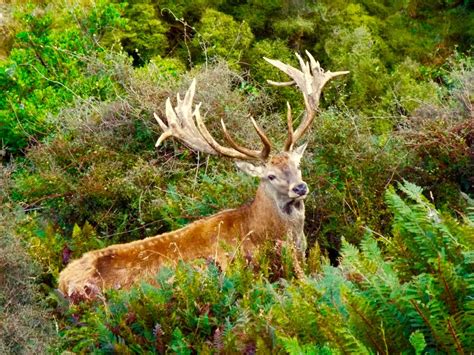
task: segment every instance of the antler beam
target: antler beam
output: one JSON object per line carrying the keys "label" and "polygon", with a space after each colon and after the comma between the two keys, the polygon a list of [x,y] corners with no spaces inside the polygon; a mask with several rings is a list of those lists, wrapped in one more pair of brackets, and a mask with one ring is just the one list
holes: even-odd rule
{"label": "antler beam", "polygon": [[300,66],[301,70],[295,68],[278,60],[269,59],[264,57],[265,60],[285,73],[293,80],[288,82],[278,82],[267,80],[269,84],[277,86],[285,86],[296,85],[303,94],[306,109],[304,118],[300,124],[294,132],[292,126],[293,122],[292,118],[290,105],[288,103],[288,137],[285,144],[285,151],[291,151],[294,145],[309,128],[314,118],[319,105],[320,95],[325,84],[331,79],[337,76],[348,74],[350,71],[339,71],[337,72],[325,71],[309,52],[305,51],[310,61],[306,63],[301,56],[296,53]]}
{"label": "antler beam", "polygon": [[156,147],[160,145],[164,140],[172,136],[180,140],[191,149],[202,152],[215,155],[220,155],[240,160],[258,160],[265,161],[268,159],[271,149],[271,142],[252,117],[251,118],[252,123],[263,144],[263,148],[259,151],[246,148],[239,145],[233,140],[227,130],[223,120],[221,120],[224,136],[231,148],[220,145],[212,136],[206,127],[199,111],[201,103],[195,105],[194,112],[192,108],[196,85],[196,81],[194,78],[182,101],[178,93],[177,104],[174,110],[169,97],[166,101],[166,108],[167,126],[163,121],[155,112],[154,115],[163,131],[156,143]]}

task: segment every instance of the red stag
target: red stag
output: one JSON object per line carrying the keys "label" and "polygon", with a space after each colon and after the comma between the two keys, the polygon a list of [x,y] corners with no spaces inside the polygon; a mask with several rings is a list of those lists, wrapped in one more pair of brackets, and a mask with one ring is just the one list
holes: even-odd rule
{"label": "red stag", "polygon": [[300,257],[305,254],[306,242],[303,230],[305,217],[304,200],[308,193],[308,186],[302,179],[299,165],[307,144],[295,148],[295,144],[306,132],[314,119],[323,87],[332,78],[349,72],[325,72],[308,52],[309,63],[297,55],[301,68],[297,69],[277,60],[264,59],[287,74],[293,81],[282,83],[268,81],[272,85],[282,86],[295,84],[303,95],[305,110],[301,124],[294,131],[291,110],[288,103],[288,135],[282,152],[270,156],[271,141],[253,119],[252,123],[262,142],[262,150],[252,150],[235,143],[222,120],[222,128],[228,146],[223,146],[212,137],[199,113],[200,103],[193,108],[193,100],[196,84],[194,79],[183,100],[177,94],[177,104],[174,109],[169,98],[166,102],[167,124],[155,114],[156,119],[163,131],[157,142],[157,146],[169,137],[177,138],[190,148],[196,151],[228,157],[235,160],[238,167],[246,173],[260,178],[260,183],[253,202],[234,209],[225,210],[194,222],[178,230],[125,244],[119,244],[86,253],[79,259],[72,261],[59,275],[59,289],[67,296],[75,299],[90,298],[108,288],[126,288],[138,280],[149,278],[164,264],[204,257],[214,257],[224,268],[229,259],[229,249],[251,252],[266,241],[288,238],[293,241]]}

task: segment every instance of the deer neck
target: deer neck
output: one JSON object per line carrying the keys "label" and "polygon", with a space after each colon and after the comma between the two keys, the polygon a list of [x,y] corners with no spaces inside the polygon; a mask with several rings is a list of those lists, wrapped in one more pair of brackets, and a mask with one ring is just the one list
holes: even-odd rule
{"label": "deer neck", "polygon": [[289,197],[280,195],[275,193],[274,189],[268,184],[262,182],[259,187],[257,191],[256,198],[254,202],[256,204],[261,204],[266,207],[277,213],[283,219],[293,219],[299,216],[304,216],[304,202],[301,198],[300,200],[290,199]]}
{"label": "deer neck", "polygon": [[305,207],[303,200],[296,200],[281,196],[276,195],[270,186],[262,182],[257,191],[255,199],[250,207],[251,213],[251,222],[248,227],[255,232],[255,237],[262,241],[270,239],[281,239],[290,238],[293,242],[300,254],[304,255],[307,246],[307,242],[304,233]]}
{"label": "deer neck", "polygon": [[255,230],[260,230],[264,228],[268,230],[278,231],[284,234],[299,234],[303,232],[304,218],[304,204],[303,200],[294,200],[276,195],[270,186],[262,182],[257,191],[256,196],[250,208],[253,221],[250,223]]}

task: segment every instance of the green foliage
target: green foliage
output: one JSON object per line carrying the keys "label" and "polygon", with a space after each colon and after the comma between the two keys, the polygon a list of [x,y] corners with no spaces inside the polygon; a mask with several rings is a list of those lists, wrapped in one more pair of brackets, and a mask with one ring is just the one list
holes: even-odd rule
{"label": "green foliage", "polygon": [[470,118],[470,110],[466,104],[470,100],[473,90],[473,60],[458,55],[457,64],[451,64],[450,74],[443,72],[443,80],[449,83],[442,98],[442,104],[433,105],[427,104],[417,109],[406,123],[406,127],[401,131],[413,155],[414,165],[418,167],[416,172],[408,171],[403,175],[431,190],[438,205],[448,204],[453,208],[465,208],[466,202],[460,197],[459,190],[472,194],[474,163],[472,156],[472,134],[474,127],[474,123]]}
{"label": "green foliage", "polygon": [[[245,57],[245,61],[251,64],[249,68],[251,77],[257,82],[263,83],[267,80],[279,81],[283,82],[288,80],[288,77],[280,70],[263,60],[264,57],[271,59],[276,59],[297,67],[297,60],[294,54],[288,47],[286,43],[280,39],[272,40],[265,39],[260,41],[255,42],[251,49],[247,53]],[[289,88],[275,88],[271,87],[268,91],[272,93],[275,97],[275,102],[280,104],[280,107],[286,109],[286,101],[290,102],[293,109],[297,110],[302,108],[301,94]]]}
{"label": "green foliage", "polygon": [[154,6],[149,0],[130,3],[125,9],[123,16],[127,19],[127,23],[124,29],[118,33],[113,34],[118,37],[123,48],[126,52],[134,58],[134,63],[140,65],[148,62],[153,57],[165,54],[168,46],[166,34],[169,28],[158,16]]}
{"label": "green foliage", "polygon": [[169,13],[174,18],[181,19],[190,22],[194,22],[200,19],[205,11],[210,8],[217,8],[225,1],[221,0],[197,0],[193,1],[181,0],[161,0],[158,2],[158,6],[161,13],[165,15]]}
{"label": "green foliage", "polygon": [[157,68],[156,72],[160,73],[160,75],[170,75],[176,78],[180,75],[185,73],[185,66],[179,59],[171,58],[163,58],[159,56],[156,56],[151,59],[151,64],[156,66]]}
{"label": "green foliage", "polygon": [[[467,250],[462,247],[469,244],[469,239],[466,239],[473,226],[459,224],[447,215],[440,215],[421,193],[421,189],[406,182],[401,188],[411,199],[418,203],[414,206],[410,206],[391,190],[387,192],[386,199],[389,206],[398,213],[394,217],[393,231],[394,237],[391,244],[395,245],[392,255],[396,256],[394,262],[401,274],[416,275],[420,272],[435,271],[441,272],[442,263],[448,262],[459,267],[465,259],[464,253]],[[398,244],[406,245],[404,249],[396,248]],[[443,265],[449,268],[453,266]],[[419,258],[420,254],[424,258]]]}
{"label": "green foliage", "polygon": [[[86,24],[97,24],[90,28],[90,33],[84,33],[81,27],[74,22],[64,28],[55,28],[53,21],[53,11],[34,9],[31,5],[18,11],[18,30],[8,59],[0,65],[0,89],[2,93],[0,100],[0,135],[10,152],[15,153],[29,144],[50,135],[54,128],[49,116],[55,114],[65,105],[70,104],[73,100],[88,97],[95,97],[99,99],[107,99],[114,90],[114,86],[109,77],[100,72],[92,73],[88,72],[86,55],[92,55],[96,49],[92,36],[98,36],[108,27],[118,24],[119,15],[113,6],[101,1],[91,13],[75,14]],[[71,14],[63,14],[72,18]]]}
{"label": "green foliage", "polygon": [[223,58],[228,62],[231,67],[235,67],[242,57],[243,51],[249,48],[254,37],[248,24],[244,20],[239,24],[230,16],[215,10],[207,9],[204,13],[197,28],[197,35],[193,40],[193,44],[195,48],[201,48],[206,60],[211,60],[217,57]]}
{"label": "green foliage", "polygon": [[411,334],[409,340],[411,344],[414,348],[416,353],[416,355],[422,354],[423,351],[426,347],[426,342],[423,334],[421,331],[417,330]]}
{"label": "green foliage", "polygon": [[[469,291],[472,280],[472,264],[467,256],[472,245],[473,225],[461,224],[448,215],[439,213],[422,195],[419,187],[405,182],[400,188],[408,197],[411,202],[404,200],[391,189],[386,192],[387,203],[394,214],[393,238],[380,240],[387,244],[387,252],[390,257],[389,261],[383,261],[381,252],[374,239],[367,237],[362,244],[362,254],[348,244],[344,249],[342,266],[351,277],[357,280],[358,288],[356,292],[347,295],[353,312],[353,321],[365,323],[366,336],[380,351],[387,347],[389,352],[395,350],[409,349],[410,342],[418,350],[422,348],[425,337],[427,351],[461,351],[472,347],[471,332],[472,315],[470,311]],[[422,332],[423,337],[415,334],[410,338],[414,331]]]}
{"label": "green foliage", "polygon": [[441,96],[441,88],[433,82],[423,80],[422,72],[422,68],[418,63],[414,62],[411,59],[407,59],[395,67],[388,80],[390,88],[386,94],[382,98],[381,103],[385,108],[391,112],[398,112],[402,114],[413,112],[419,107],[421,101],[425,105],[434,104],[438,103]]}
{"label": "green foliage", "polygon": [[309,144],[315,147],[313,154],[307,156],[307,165],[318,172],[313,175],[308,172],[306,180],[316,193],[308,198],[306,222],[311,237],[313,230],[319,230],[318,239],[324,248],[337,248],[341,237],[345,237],[348,241],[355,243],[360,242],[366,227],[382,232],[386,230],[389,221],[383,201],[383,192],[392,179],[406,166],[410,164],[410,158],[403,145],[403,140],[399,136],[378,135],[372,127],[373,123],[371,119],[363,116],[358,116],[353,112],[343,112],[331,110],[320,115],[316,124],[317,131],[308,137],[313,141]]}
{"label": "green foliage", "polygon": [[[240,21],[244,20],[248,22],[255,34],[262,38],[274,38],[275,33],[281,38],[291,38],[292,47],[299,47],[298,45],[302,30],[308,30],[308,22],[315,21],[311,15],[317,5],[304,1],[273,0],[269,1],[261,0],[252,0],[247,2],[230,1],[223,3],[220,7],[223,11],[230,14]],[[290,17],[293,21],[287,21]]]}
{"label": "green foliage", "polygon": [[279,39],[276,40],[264,40],[255,42],[252,48],[249,52],[249,60],[252,64],[251,69],[250,67],[252,77],[256,80],[262,82],[270,78],[275,81],[286,81],[286,76],[282,71],[262,60],[263,56],[272,59],[277,59],[283,62],[293,65],[297,65],[295,56],[287,46],[285,42]]}
{"label": "green foliage", "polygon": [[289,354],[293,355],[312,354],[331,354],[336,351],[325,346],[321,348],[306,344],[308,345],[301,346],[296,338],[291,338],[279,337],[279,340],[283,343],[283,347],[285,351]]}
{"label": "green foliage", "polygon": [[[316,27],[320,38],[315,42],[314,51],[319,54],[319,58],[338,68],[344,68],[351,71],[351,75],[345,78],[350,90],[350,96],[339,101],[352,108],[363,106],[370,107],[373,115],[374,109],[380,112],[398,112],[404,114],[411,112],[425,99],[432,103],[436,98],[436,90],[430,89],[430,84],[422,81],[422,69],[416,62],[425,63],[429,60],[433,60],[431,53],[444,58],[447,53],[434,49],[444,46],[440,42],[442,38],[449,43],[449,35],[443,32],[444,26],[433,26],[432,21],[424,18],[415,19],[411,16],[407,16],[406,5],[398,2],[389,5],[360,1],[350,3],[333,1],[329,4],[320,4],[319,11],[323,20]],[[457,22],[451,15],[447,16],[441,11],[431,15],[439,21]]]}
{"label": "green foliage", "polygon": [[[350,90],[351,94],[347,103],[352,108],[356,102],[376,102],[381,95],[385,92],[387,83],[387,70],[380,57],[381,47],[380,41],[364,25],[353,29],[347,28],[335,30],[334,37],[331,41],[326,41],[325,50],[328,56],[336,67],[345,69],[351,71],[350,81],[351,80]],[[358,55],[347,55],[354,52]],[[367,75],[367,73],[372,73],[372,75]]]}

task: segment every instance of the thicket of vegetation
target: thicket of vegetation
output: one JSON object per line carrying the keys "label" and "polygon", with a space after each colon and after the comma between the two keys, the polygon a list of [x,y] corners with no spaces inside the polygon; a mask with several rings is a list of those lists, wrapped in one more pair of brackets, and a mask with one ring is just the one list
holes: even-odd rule
{"label": "thicket of vegetation", "polygon": [[[9,25],[1,28],[8,56],[0,61],[0,234],[0,352],[63,351],[90,352],[234,352],[343,353],[347,352],[466,353],[473,351],[474,127],[473,108],[474,78],[472,52],[474,17],[469,1],[233,1],[229,0],[151,1],[82,0],[24,4],[16,1]],[[310,51],[327,70],[351,70],[351,75],[335,80],[325,89],[317,122],[306,138],[310,144],[303,163],[303,175],[312,192],[306,202],[306,232],[309,242],[304,278],[297,279],[286,242],[266,246],[250,259],[241,256],[224,272],[210,260],[161,269],[156,276],[159,287],[143,284],[130,291],[109,292],[104,302],[76,305],[68,309],[54,291],[58,273],[70,259],[92,249],[146,237],[177,228],[220,209],[237,206],[251,199],[257,182],[237,172],[230,162],[195,154],[172,140],[156,151],[153,146],[160,131],[151,113],[164,117],[164,99],[184,91],[195,76],[198,81],[197,101],[202,101],[208,124],[218,137],[220,118],[239,140],[256,143],[246,115],[252,114],[278,145],[285,140],[285,100],[299,113],[303,103],[297,90],[268,88],[265,79],[287,81],[284,75],[262,60],[263,56],[295,64],[294,52]]]}

